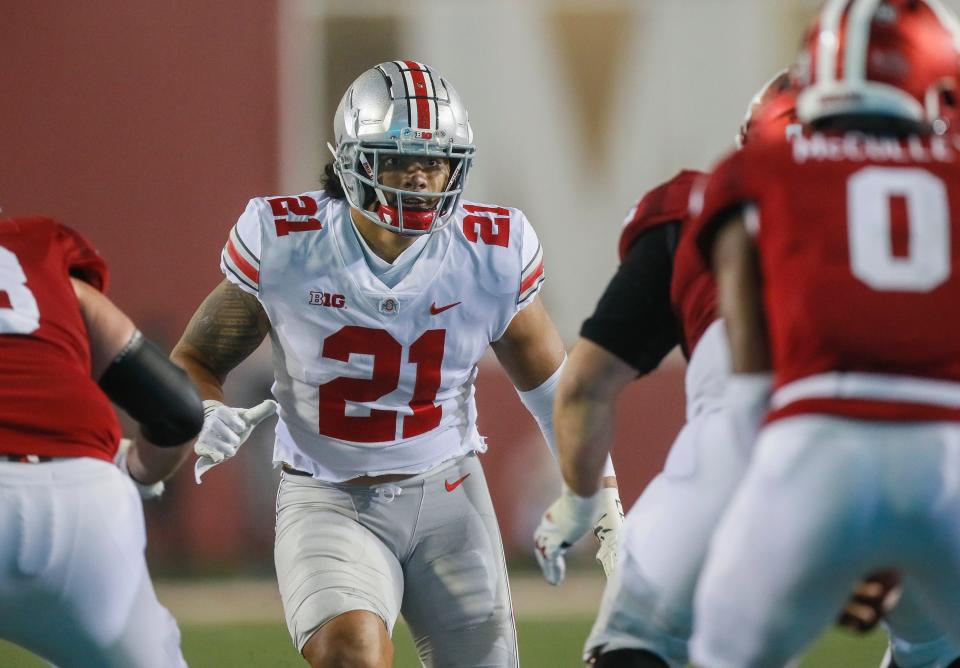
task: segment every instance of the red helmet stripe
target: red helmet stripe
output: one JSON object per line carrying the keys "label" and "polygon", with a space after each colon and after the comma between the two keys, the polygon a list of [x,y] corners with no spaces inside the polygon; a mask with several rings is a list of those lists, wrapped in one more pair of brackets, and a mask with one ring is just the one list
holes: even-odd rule
{"label": "red helmet stripe", "polygon": [[410,77],[410,84],[408,88],[408,94],[411,98],[411,110],[416,110],[416,121],[411,117],[411,125],[421,129],[431,129],[435,127],[430,101],[432,94],[432,78],[428,85],[427,78],[429,74],[424,66],[414,61],[403,61],[409,71],[406,75]]}

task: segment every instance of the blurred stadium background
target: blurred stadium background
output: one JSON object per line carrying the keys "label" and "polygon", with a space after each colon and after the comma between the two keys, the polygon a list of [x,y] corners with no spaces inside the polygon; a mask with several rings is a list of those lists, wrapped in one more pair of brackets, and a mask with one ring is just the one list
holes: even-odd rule
{"label": "blurred stadium background", "polygon": [[[112,268],[111,296],[151,336],[171,348],[200,300],[220,279],[217,257],[231,225],[251,196],[313,190],[327,160],[333,112],[344,89],[362,70],[380,61],[403,57],[431,63],[452,81],[468,104],[479,156],[467,187],[469,199],[517,205],[527,213],[545,244],[548,278],[544,298],[564,337],[570,344],[614,269],[620,222],[640,194],[683,168],[706,169],[731,143],[749,98],[775,71],[789,64],[817,0],[371,0],[236,0],[228,4],[190,0],[100,0],[94,3],[0,0],[0,157],[0,204],[5,215],[47,213],[84,232],[100,249]],[[198,488],[188,467],[173,481],[163,502],[148,507],[150,563],[156,576],[272,576],[273,503],[277,474],[270,467],[272,420],[233,462],[212,472]],[[558,489],[559,479],[534,425],[492,356],[483,363],[479,381],[480,423],[491,447],[484,461],[514,573],[531,571],[530,537],[539,515]],[[614,455],[627,508],[660,466],[683,415],[682,359],[675,353],[656,374],[632,388],[620,406],[618,440]],[[269,393],[269,353],[263,348],[232,375],[227,394],[234,404],[251,405]],[[574,646],[581,642],[600,585],[588,545],[578,553],[585,587]],[[544,592],[532,584],[520,609],[536,610]],[[576,655],[560,663],[528,656],[525,665],[577,665]],[[205,597],[172,606],[188,618]],[[195,665],[287,665],[275,663],[200,662]],[[858,666],[845,661],[815,665]]]}

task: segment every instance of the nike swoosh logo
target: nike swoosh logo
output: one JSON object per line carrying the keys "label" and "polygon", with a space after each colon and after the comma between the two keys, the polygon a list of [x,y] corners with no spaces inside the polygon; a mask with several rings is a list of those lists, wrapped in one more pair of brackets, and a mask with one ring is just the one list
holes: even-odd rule
{"label": "nike swoosh logo", "polygon": [[464,480],[470,476],[470,472],[452,483],[445,480],[444,482],[445,486],[447,492],[451,492],[455,490]]}
{"label": "nike swoosh logo", "polygon": [[463,302],[458,301],[454,303],[441,307],[436,306],[435,302],[431,304],[430,311],[431,315],[437,315],[447,310],[457,306]]}

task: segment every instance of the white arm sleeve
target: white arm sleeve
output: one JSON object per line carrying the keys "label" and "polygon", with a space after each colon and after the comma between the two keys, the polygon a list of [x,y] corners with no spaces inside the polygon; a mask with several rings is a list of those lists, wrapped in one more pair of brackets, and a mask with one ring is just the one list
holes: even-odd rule
{"label": "white arm sleeve", "polygon": [[[543,434],[549,448],[555,460],[558,458],[555,435],[552,418],[555,393],[566,362],[566,357],[554,373],[538,387],[525,392],[517,390],[519,396],[523,404],[535,419]],[[615,475],[614,468],[609,454],[603,469],[603,477],[610,477]]]}
{"label": "white arm sleeve", "polygon": [[261,220],[258,199],[251,199],[231,231],[221,254],[220,268],[227,280],[249,293],[256,295],[259,293],[259,283],[261,248]]}

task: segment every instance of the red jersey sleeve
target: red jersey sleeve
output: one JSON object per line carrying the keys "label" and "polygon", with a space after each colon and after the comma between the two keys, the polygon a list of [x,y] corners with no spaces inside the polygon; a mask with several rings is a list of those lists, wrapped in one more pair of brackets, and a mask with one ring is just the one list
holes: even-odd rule
{"label": "red jersey sleeve", "polygon": [[707,266],[712,266],[712,247],[718,224],[722,223],[726,214],[755,200],[756,195],[748,164],[751,152],[749,147],[731,154],[721,161],[707,178],[695,188],[691,200],[695,215],[690,232],[703,260]]}
{"label": "red jersey sleeve", "polygon": [[645,194],[629,213],[624,223],[619,243],[619,255],[622,262],[632,245],[641,234],[656,226],[685,219],[689,211],[689,196],[693,183],[703,175],[699,172],[684,170],[671,179]]}
{"label": "red jersey sleeve", "polygon": [[57,227],[55,236],[63,251],[63,255],[69,275],[89,284],[101,292],[106,292],[109,279],[108,269],[104,260],[88,241],[78,232],[60,223],[54,223]]}

